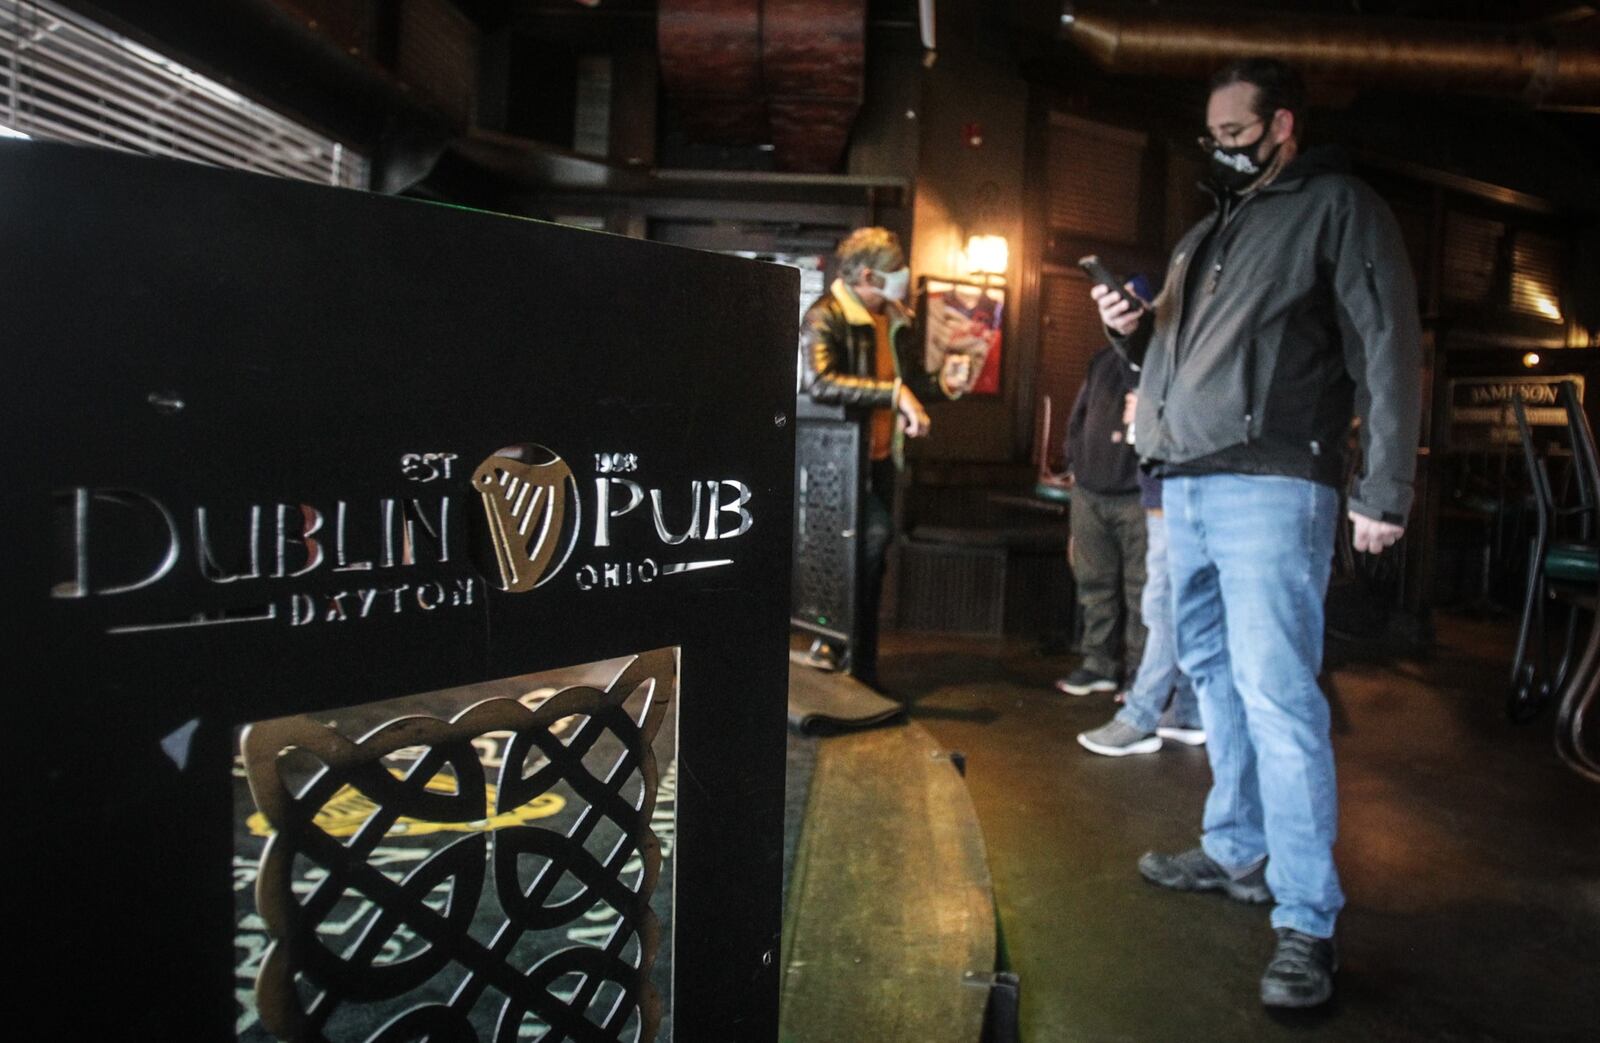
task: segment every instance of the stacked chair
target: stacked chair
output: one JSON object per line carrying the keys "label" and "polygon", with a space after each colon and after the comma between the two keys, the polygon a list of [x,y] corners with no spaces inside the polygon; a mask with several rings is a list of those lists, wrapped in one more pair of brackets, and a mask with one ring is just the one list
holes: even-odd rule
{"label": "stacked chair", "polygon": [[[1558,404],[1565,418],[1565,453],[1555,448],[1541,452],[1535,444],[1525,404],[1517,397],[1512,406],[1533,491],[1537,526],[1530,549],[1521,624],[1513,661],[1507,712],[1518,724],[1532,720],[1550,703],[1556,704],[1556,748],[1563,761],[1581,775],[1600,783],[1600,751],[1595,750],[1593,712],[1600,687],[1600,457],[1574,381],[1559,385]],[[1550,471],[1565,456],[1559,494]],[[1546,611],[1555,600],[1565,604],[1564,619]]]}

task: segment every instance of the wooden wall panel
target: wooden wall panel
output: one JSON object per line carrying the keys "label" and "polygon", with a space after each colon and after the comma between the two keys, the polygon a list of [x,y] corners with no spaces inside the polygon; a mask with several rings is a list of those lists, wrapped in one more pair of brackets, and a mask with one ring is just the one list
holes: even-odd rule
{"label": "wooden wall panel", "polygon": [[1049,458],[1054,461],[1059,455],[1067,418],[1084,378],[1089,360],[1106,342],[1096,309],[1088,294],[1089,283],[1086,277],[1074,271],[1045,274],[1042,286],[1043,335],[1038,386],[1039,394],[1051,396],[1053,406],[1051,430],[1046,441]]}

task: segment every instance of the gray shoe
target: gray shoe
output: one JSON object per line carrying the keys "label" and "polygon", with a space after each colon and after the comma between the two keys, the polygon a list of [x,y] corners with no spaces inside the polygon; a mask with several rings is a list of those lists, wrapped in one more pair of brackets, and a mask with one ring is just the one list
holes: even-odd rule
{"label": "gray shoe", "polygon": [[1083,747],[1094,753],[1115,757],[1154,752],[1162,747],[1162,739],[1159,735],[1144,731],[1115,718],[1100,728],[1079,734],[1076,739]]}
{"label": "gray shoe", "polygon": [[1189,727],[1169,726],[1161,726],[1156,729],[1156,734],[1163,739],[1172,741],[1191,746],[1198,746],[1204,744],[1206,740],[1206,735],[1203,727],[1193,726]]}
{"label": "gray shoe", "polygon": [[1263,904],[1271,901],[1272,895],[1265,881],[1265,862],[1261,863],[1241,877],[1236,878],[1197,847],[1174,855],[1150,852],[1140,857],[1138,864],[1139,871],[1146,880],[1163,887],[1184,891],[1220,890],[1236,900],[1251,904]]}
{"label": "gray shoe", "polygon": [[1277,947],[1260,982],[1261,1000],[1265,1006],[1299,1008],[1315,1006],[1327,1001],[1333,993],[1333,975],[1338,966],[1337,949],[1332,939],[1319,938],[1290,928],[1277,928]]}

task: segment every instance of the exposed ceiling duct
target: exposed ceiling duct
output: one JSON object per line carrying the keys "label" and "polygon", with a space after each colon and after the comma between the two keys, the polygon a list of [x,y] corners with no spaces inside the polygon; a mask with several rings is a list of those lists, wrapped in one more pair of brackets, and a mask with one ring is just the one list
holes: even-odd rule
{"label": "exposed ceiling duct", "polygon": [[716,144],[772,144],[778,170],[825,173],[837,167],[862,101],[864,88],[866,0],[659,0],[657,29],[662,79],[668,95],[696,139]]}
{"label": "exposed ceiling duct", "polygon": [[1058,36],[1089,55],[1101,67],[1109,72],[1203,78],[1234,58],[1276,56],[1297,65],[1308,78],[1325,83],[1515,97],[1537,106],[1600,112],[1600,17],[1557,26],[1438,22],[1391,17],[1178,10],[1165,7],[1066,3],[1060,9]]}

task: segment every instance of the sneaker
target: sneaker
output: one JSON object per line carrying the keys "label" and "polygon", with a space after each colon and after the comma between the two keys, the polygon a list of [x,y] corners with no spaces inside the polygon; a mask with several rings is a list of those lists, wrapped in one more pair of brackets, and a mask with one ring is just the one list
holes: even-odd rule
{"label": "sneaker", "polygon": [[1159,726],[1156,730],[1156,735],[1165,740],[1169,740],[1190,746],[1196,746],[1203,745],[1207,739],[1204,729],[1200,727]]}
{"label": "sneaker", "polygon": [[1176,854],[1146,853],[1139,859],[1138,870],[1146,880],[1163,887],[1184,891],[1221,890],[1233,899],[1251,904],[1264,904],[1272,899],[1271,893],[1265,882],[1265,862],[1259,864],[1243,876],[1235,878],[1213,860],[1199,847]]}
{"label": "sneaker", "polygon": [[1277,928],[1277,947],[1261,979],[1260,989],[1262,1002],[1265,1006],[1299,1008],[1315,1006],[1327,1001],[1333,993],[1333,977],[1338,965],[1336,946],[1332,939],[1319,938],[1290,928]]}
{"label": "sneaker", "polygon": [[1162,738],[1154,733],[1144,731],[1119,719],[1114,719],[1099,728],[1077,735],[1077,742],[1092,753],[1115,757],[1155,752],[1162,747]]}
{"label": "sneaker", "polygon": [[1119,686],[1115,679],[1098,674],[1085,668],[1080,667],[1064,678],[1056,680],[1055,685],[1057,690],[1067,694],[1080,696],[1098,692],[1115,692]]}

